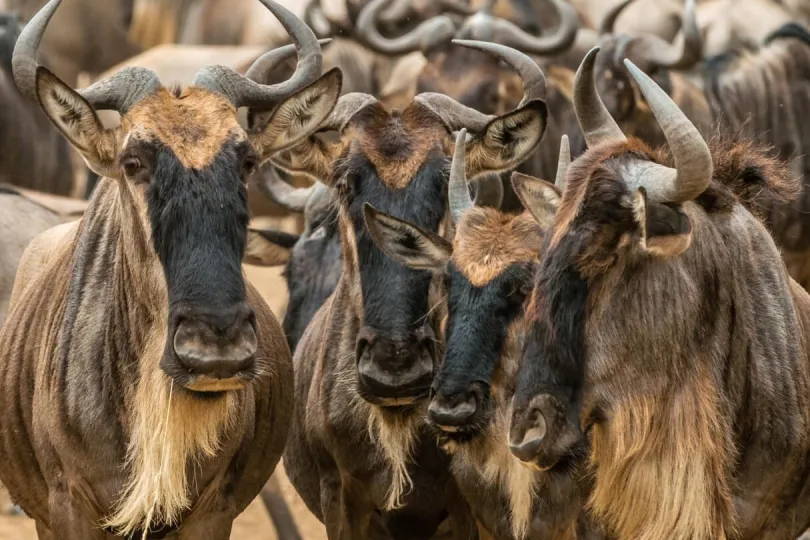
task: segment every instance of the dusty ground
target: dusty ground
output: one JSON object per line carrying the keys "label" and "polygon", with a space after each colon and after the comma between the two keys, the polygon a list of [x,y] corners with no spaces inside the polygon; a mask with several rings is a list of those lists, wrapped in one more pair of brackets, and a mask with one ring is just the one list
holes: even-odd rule
{"label": "dusty ground", "polygon": [[[267,513],[260,500],[256,500],[236,521],[231,538],[233,540],[278,540]],[[286,309],[287,297],[286,288],[281,275],[281,269],[267,269],[245,266],[246,271],[250,280],[264,297],[275,313],[280,314]],[[308,540],[326,540],[325,530],[318,520],[309,512],[283,474],[283,467],[278,468],[284,495],[294,515],[303,539]],[[32,520],[22,517],[14,517],[0,516],[0,540],[33,540],[37,538]],[[5,508],[4,493],[0,493],[0,508]],[[283,229],[292,229],[288,224],[284,224]]]}

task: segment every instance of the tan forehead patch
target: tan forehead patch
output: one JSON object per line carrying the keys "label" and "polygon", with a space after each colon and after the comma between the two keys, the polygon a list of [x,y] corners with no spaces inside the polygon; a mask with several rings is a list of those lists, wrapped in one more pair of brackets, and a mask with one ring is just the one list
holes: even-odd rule
{"label": "tan forehead patch", "polygon": [[232,138],[245,138],[244,132],[238,123],[235,108],[226,98],[209,91],[196,88],[190,88],[183,91],[178,97],[164,88],[140,102],[132,108],[122,121],[122,125],[132,134],[142,134],[157,138],[171,149],[185,168],[201,169],[211,164],[225,143]]}
{"label": "tan forehead patch", "polygon": [[388,113],[381,104],[371,107],[352,122],[344,136],[348,140],[353,141],[353,150],[363,154],[374,167],[380,180],[391,189],[402,189],[407,186],[432,153],[438,151],[446,155],[450,154],[452,146],[449,134],[438,118],[418,104],[413,104],[401,113]]}
{"label": "tan forehead patch", "polygon": [[541,246],[543,235],[541,228],[527,212],[518,215],[508,214],[489,208],[476,208],[468,211],[458,226],[453,245],[453,261],[459,271],[475,286],[480,287],[491,281],[506,270],[512,264],[537,260]]}

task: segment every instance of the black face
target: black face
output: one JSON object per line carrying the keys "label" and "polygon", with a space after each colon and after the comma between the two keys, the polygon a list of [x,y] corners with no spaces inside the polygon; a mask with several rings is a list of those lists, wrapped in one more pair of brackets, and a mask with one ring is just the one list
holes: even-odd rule
{"label": "black face", "polygon": [[480,287],[475,286],[450,263],[445,281],[448,294],[448,317],[445,331],[446,335],[445,357],[432,386],[432,399],[429,409],[429,419],[446,437],[457,440],[466,440],[480,433],[489,422],[493,409],[491,395],[492,379],[502,355],[510,325],[523,313],[525,298],[531,284],[533,264],[529,263],[512,265],[490,282]]}
{"label": "black face", "polygon": [[365,158],[358,156],[343,163],[345,173],[338,171],[346,180],[342,195],[347,203],[355,231],[363,302],[364,317],[357,341],[356,353],[360,394],[371,403],[390,406],[405,405],[427,396],[432,378],[436,353],[435,338],[429,315],[429,292],[432,276],[431,272],[407,268],[385,255],[377,246],[366,227],[363,210],[366,203],[372,204],[377,210],[414,224],[428,231],[437,231],[446,211],[446,176],[447,160],[443,154],[437,153],[427,159],[407,186],[401,189],[393,189],[385,185]]}
{"label": "black face", "polygon": [[288,308],[283,323],[283,328],[291,349],[293,352],[304,331],[318,310],[335,289],[342,271],[341,247],[336,210],[331,204],[323,204],[310,214],[308,209],[306,229],[292,249],[291,258],[285,267],[284,274],[290,293]]}
{"label": "black face", "polygon": [[148,182],[146,193],[148,216],[152,229],[153,246],[164,269],[169,303],[168,338],[161,368],[182,386],[190,390],[219,391],[243,386],[253,375],[256,341],[254,313],[247,303],[241,265],[245,247],[248,221],[247,194],[244,180],[251,171],[255,158],[249,144],[230,142],[221,149],[209,166],[199,170],[185,168],[169,148],[159,143],[132,144],[121,157],[121,163],[130,182]]}

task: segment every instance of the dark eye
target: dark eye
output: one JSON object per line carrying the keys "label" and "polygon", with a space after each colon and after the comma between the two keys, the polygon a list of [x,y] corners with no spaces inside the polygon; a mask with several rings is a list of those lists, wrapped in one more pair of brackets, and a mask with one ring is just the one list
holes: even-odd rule
{"label": "dark eye", "polygon": [[258,160],[253,156],[248,156],[244,158],[242,166],[242,173],[244,178],[248,178],[255,173],[258,167]]}
{"label": "dark eye", "polygon": [[137,174],[143,170],[143,166],[139,158],[132,156],[123,159],[122,165],[125,175],[130,178],[134,178]]}

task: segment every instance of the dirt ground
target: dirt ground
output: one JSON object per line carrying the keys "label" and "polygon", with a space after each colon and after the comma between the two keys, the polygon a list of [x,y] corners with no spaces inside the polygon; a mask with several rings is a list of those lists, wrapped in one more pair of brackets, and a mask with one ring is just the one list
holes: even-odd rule
{"label": "dirt ground", "polygon": [[[231,538],[233,540],[285,540],[277,538],[269,517],[261,501],[257,499],[235,522]],[[245,268],[249,279],[263,296],[275,313],[280,314],[286,309],[287,299],[286,287],[281,276],[281,269],[268,269],[246,266]],[[282,465],[277,470],[284,495],[296,520],[301,535],[304,540],[326,540],[325,530],[318,520],[310,513],[284,475]],[[0,516],[0,540],[36,540],[37,536],[35,532],[33,521],[24,517],[14,517]],[[4,493],[0,492],[0,508],[5,508]],[[279,228],[291,229],[290,225]]]}

